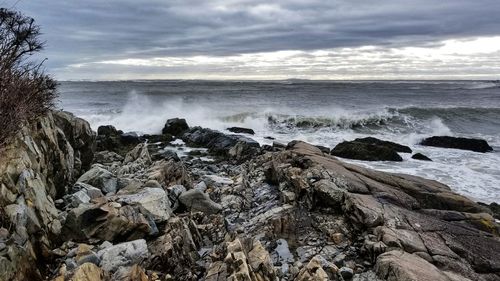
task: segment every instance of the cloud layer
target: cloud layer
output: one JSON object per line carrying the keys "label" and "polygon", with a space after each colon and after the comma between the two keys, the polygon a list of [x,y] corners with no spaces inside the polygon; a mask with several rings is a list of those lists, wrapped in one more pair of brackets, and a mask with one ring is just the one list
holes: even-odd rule
{"label": "cloud layer", "polygon": [[[498,46],[500,33],[500,1],[494,0],[465,1],[398,0],[368,1],[359,0],[325,1],[311,0],[307,1],[289,0],[274,1],[248,0],[174,0],[170,1],[154,0],[141,1],[121,0],[52,1],[31,0],[18,2],[17,8],[36,19],[43,29],[48,48],[43,55],[49,58],[47,66],[59,79],[131,79],[154,78],[281,79],[293,77],[318,79],[417,78],[493,78],[499,75],[499,50],[491,45]],[[461,48],[469,48],[466,53]]]}

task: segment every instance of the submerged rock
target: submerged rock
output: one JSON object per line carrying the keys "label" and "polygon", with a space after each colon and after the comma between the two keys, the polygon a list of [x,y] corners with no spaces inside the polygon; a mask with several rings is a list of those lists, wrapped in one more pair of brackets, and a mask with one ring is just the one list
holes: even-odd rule
{"label": "submerged rock", "polygon": [[413,159],[425,161],[433,161],[430,158],[420,153],[417,153],[413,155],[412,156],[411,158]]}
{"label": "submerged rock", "polygon": [[464,150],[469,150],[477,152],[481,152],[483,153],[493,151],[493,149],[485,140],[479,139],[468,138],[445,136],[433,136],[425,139],[420,143],[421,145],[438,147],[447,148],[452,148]]}

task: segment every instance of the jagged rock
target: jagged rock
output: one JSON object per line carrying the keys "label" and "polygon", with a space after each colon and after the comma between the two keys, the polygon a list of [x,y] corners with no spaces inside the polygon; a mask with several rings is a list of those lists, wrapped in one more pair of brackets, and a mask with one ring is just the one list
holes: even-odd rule
{"label": "jagged rock", "polygon": [[391,148],[370,143],[352,141],[348,142],[346,141],[337,145],[331,152],[332,155],[344,158],[360,160],[371,161],[402,161],[403,159],[399,155],[396,150]]}
{"label": "jagged rock", "polygon": [[145,239],[136,240],[115,245],[102,250],[97,253],[101,260],[100,266],[104,271],[109,272],[114,272],[121,267],[126,266],[131,266],[140,263],[145,260],[149,257],[149,253],[147,245]]}
{"label": "jagged rock", "polygon": [[[301,281],[305,281],[312,280],[318,281],[337,280],[336,275],[338,269],[335,265],[327,263],[324,267],[325,259],[318,255],[311,259],[309,263],[304,267],[302,269],[295,280]],[[327,269],[331,273],[329,274],[327,273]]]}
{"label": "jagged rock", "polygon": [[183,276],[185,280],[198,280],[193,275],[194,271],[200,270],[196,262],[199,258],[198,249],[202,239],[193,222],[185,218],[171,217],[166,225],[165,234],[148,243],[151,254],[149,260],[145,263],[152,269],[170,273],[176,276]]}
{"label": "jagged rock", "polygon": [[63,111],[54,111],[53,114],[55,124],[63,131],[65,136],[73,149],[75,158],[75,166],[81,168],[76,172],[75,176],[78,176],[85,171],[89,169],[94,158],[94,146],[96,138],[96,134],[92,130],[88,122],[80,118],[76,117],[71,113]]}
{"label": "jagged rock", "polygon": [[175,185],[168,188],[168,195],[171,203],[172,209],[172,210],[176,211],[180,204],[179,197],[182,193],[183,193],[187,191],[187,190],[184,186],[180,185]]}
{"label": "jagged rock", "polygon": [[166,123],[163,129],[162,130],[162,134],[166,134],[170,135],[179,136],[186,131],[190,129],[185,119],[174,118],[166,121]]}
{"label": "jagged rock", "polygon": [[123,134],[123,132],[116,129],[114,126],[110,125],[103,125],[98,127],[97,134],[100,136],[111,136]]}
{"label": "jagged rock", "polygon": [[83,241],[87,239],[94,238],[109,241],[113,241],[116,239],[124,239],[129,240],[141,238],[149,234],[153,234],[157,232],[156,226],[148,211],[144,215],[138,207],[126,206],[121,206],[119,203],[111,202],[104,204],[80,204],[78,208],[71,209],[68,213],[64,227],[64,235],[66,239],[73,239],[79,241]]}
{"label": "jagged rock", "polygon": [[235,133],[240,133],[254,135],[255,133],[253,129],[246,128],[240,127],[231,127],[226,129],[229,131]]}
{"label": "jagged rock", "polygon": [[212,201],[208,195],[197,189],[192,189],[182,193],[179,197],[179,201],[190,210],[203,212],[207,214],[214,214],[219,212],[222,210],[222,206]]}
{"label": "jagged rock", "polygon": [[101,190],[92,186],[91,185],[80,182],[76,182],[68,191],[68,193],[73,193],[81,191],[84,191],[90,198],[91,199],[99,198],[104,196]]}
{"label": "jagged rock", "polygon": [[248,149],[254,148],[258,148],[260,147],[259,143],[249,138],[243,136],[237,135],[227,135],[218,131],[213,130],[199,127],[194,127],[189,130],[183,134],[182,138],[187,144],[192,145],[205,147],[209,149],[209,151],[215,154],[224,156],[228,154],[229,150],[235,146],[240,142],[240,148],[237,149],[241,151]]}
{"label": "jagged rock", "polygon": [[425,161],[433,161],[430,158],[420,153],[417,153],[413,155],[412,156],[411,158],[413,159]]}
{"label": "jagged rock", "polygon": [[236,280],[267,281],[276,280],[276,274],[268,252],[263,247],[259,241],[246,240],[242,243],[239,238],[226,244],[226,253],[224,260],[214,262],[210,265],[206,275],[205,280],[209,281],[226,280]]}
{"label": "jagged rock", "polygon": [[193,186],[192,181],[192,177],[189,172],[185,165],[181,162],[177,162],[173,160],[165,161],[167,160],[162,160],[154,163],[149,167],[147,171],[147,175],[148,179],[157,181],[164,186],[181,185],[190,188]]}
{"label": "jagged rock", "polygon": [[91,169],[81,176],[76,182],[88,184],[97,188],[98,188],[105,193],[115,193],[117,190],[117,178],[110,172],[101,166],[99,165],[94,165]]}
{"label": "jagged rock", "polygon": [[139,144],[133,149],[127,153],[123,161],[123,165],[118,169],[117,174],[120,176],[129,175],[133,175],[139,172],[147,169],[152,162],[148,149],[148,145],[144,143]]}
{"label": "jagged rock", "polygon": [[1,246],[5,248],[0,251],[0,280],[38,280],[42,278],[37,261],[49,258],[54,240],[60,235],[61,227],[58,213],[55,207],[54,200],[63,196],[66,192],[66,188],[81,172],[83,167],[92,161],[93,155],[94,135],[88,123],[69,114],[49,112],[46,116],[40,118],[23,127],[9,142],[0,149],[0,219],[2,226],[9,226],[8,238],[3,241],[12,241]]}
{"label": "jagged rock", "polygon": [[453,148],[457,149],[468,150],[485,153],[493,150],[491,146],[484,140],[480,139],[466,138],[446,136],[433,136],[425,139],[420,143],[421,145],[438,147],[447,148]]}
{"label": "jagged rock", "polygon": [[115,152],[104,150],[106,151],[100,151],[96,153],[95,152],[95,157],[94,162],[100,164],[107,164],[107,165],[117,162],[121,163],[124,159],[125,158]]}
{"label": "jagged rock", "polygon": [[151,215],[155,222],[162,222],[168,220],[172,212],[170,208],[170,202],[165,191],[161,188],[151,188],[147,187],[140,190],[136,193],[123,195],[118,195],[116,201],[122,203],[129,205],[138,205],[146,211]]}
{"label": "jagged rock", "polygon": [[99,281],[104,280],[104,273],[99,267],[92,263],[84,263],[77,268],[74,274],[71,279],[73,281]]}

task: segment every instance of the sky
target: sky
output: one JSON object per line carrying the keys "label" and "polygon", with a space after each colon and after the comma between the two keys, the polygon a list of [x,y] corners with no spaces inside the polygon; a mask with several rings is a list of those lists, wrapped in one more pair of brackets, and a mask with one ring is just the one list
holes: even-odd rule
{"label": "sky", "polygon": [[116,0],[0,0],[1,7],[13,7],[34,18],[41,27],[46,47],[42,55],[46,59],[46,70],[61,80],[189,79],[252,79],[261,80],[284,79],[426,79],[500,79],[500,1],[495,0],[313,0]]}

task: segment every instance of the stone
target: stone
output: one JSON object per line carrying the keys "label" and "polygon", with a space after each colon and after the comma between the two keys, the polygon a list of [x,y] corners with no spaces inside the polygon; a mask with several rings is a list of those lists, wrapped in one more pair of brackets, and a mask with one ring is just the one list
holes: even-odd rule
{"label": "stone", "polygon": [[413,155],[412,156],[411,158],[413,159],[425,161],[433,161],[430,158],[420,153],[417,153]]}
{"label": "stone", "polygon": [[477,152],[481,152],[483,153],[493,151],[493,149],[485,140],[481,139],[468,138],[445,136],[435,136],[428,138],[424,139],[420,144],[426,146],[430,146],[446,148],[451,148],[465,150],[469,150]]}
{"label": "stone", "polygon": [[363,138],[358,138],[353,141],[357,142],[371,144],[379,146],[387,147],[388,148],[396,151],[397,152],[408,153],[412,153],[412,151],[410,147],[406,146],[393,142],[381,140],[373,137],[367,137]]}
{"label": "stone", "polygon": [[77,182],[81,183],[85,183],[98,188],[105,193],[115,193],[117,190],[117,178],[110,172],[102,167],[98,165],[94,165],[91,169],[81,176],[77,181]]}
{"label": "stone", "polygon": [[182,185],[175,185],[168,188],[168,195],[171,203],[172,209],[173,211],[177,210],[180,204],[179,198],[181,194],[187,191],[187,189]]}
{"label": "stone", "polygon": [[84,263],[77,268],[72,278],[70,279],[73,281],[99,281],[104,280],[103,276],[105,276],[103,272],[99,267],[92,263]]}
{"label": "stone", "polygon": [[114,281],[149,281],[149,279],[144,270],[142,267],[136,264],[130,267],[121,267],[113,274],[112,279]]}
{"label": "stone", "polygon": [[253,135],[255,134],[254,130],[248,128],[238,127],[231,127],[226,129],[229,131],[235,133],[240,133]]}
{"label": "stone", "polygon": [[99,136],[103,136],[118,135],[122,133],[123,132],[119,132],[114,126],[110,125],[103,125],[98,127],[97,133]]}
{"label": "stone", "polygon": [[190,129],[185,119],[174,118],[172,119],[168,119],[163,129],[162,130],[162,134],[167,134],[177,136],[179,136],[186,131]]}
{"label": "stone", "polygon": [[132,241],[121,243],[101,250],[97,253],[101,260],[100,266],[104,271],[109,272],[115,272],[119,267],[126,266],[130,266],[141,262],[149,257],[149,253],[147,245],[145,239],[140,239]]}
{"label": "stone", "polygon": [[332,155],[344,158],[360,160],[369,161],[402,161],[403,159],[399,155],[396,150],[391,148],[370,143],[353,141],[349,142],[343,142],[337,145],[331,152]]}
{"label": "stone", "polygon": [[348,267],[341,267],[339,271],[340,274],[344,280],[351,280],[354,274],[354,270]]}
{"label": "stone", "polygon": [[168,220],[172,212],[170,208],[170,202],[168,198],[167,193],[161,188],[151,188],[147,187],[140,190],[136,193],[123,195],[118,195],[116,201],[122,203],[130,205],[138,205],[145,210],[151,215],[155,222],[162,222]]}
{"label": "stone", "polygon": [[199,190],[195,189],[191,189],[183,193],[179,196],[179,201],[190,210],[203,212],[207,214],[214,214],[219,212],[222,210],[222,206],[212,201],[208,195]]}
{"label": "stone", "polygon": [[416,280],[423,281],[450,281],[447,275],[442,272],[433,265],[422,258],[418,256],[401,251],[391,251],[380,255],[377,259],[375,270],[379,278],[389,281],[412,281]]}

